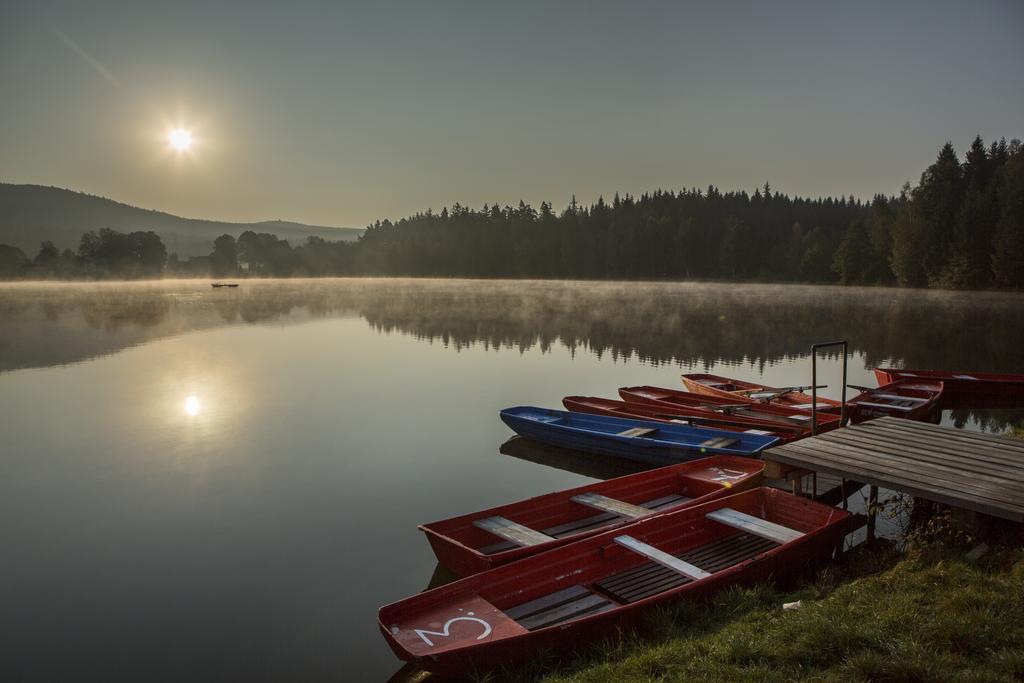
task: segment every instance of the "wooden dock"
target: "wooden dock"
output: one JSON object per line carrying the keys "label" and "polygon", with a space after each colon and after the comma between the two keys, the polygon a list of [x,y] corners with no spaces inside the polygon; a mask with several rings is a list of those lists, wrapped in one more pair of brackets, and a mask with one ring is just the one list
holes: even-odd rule
{"label": "wooden dock", "polygon": [[764,460],[791,467],[822,473],[902,492],[931,501],[1017,522],[1024,522],[1024,441],[890,417],[884,417],[769,449],[764,452]]}

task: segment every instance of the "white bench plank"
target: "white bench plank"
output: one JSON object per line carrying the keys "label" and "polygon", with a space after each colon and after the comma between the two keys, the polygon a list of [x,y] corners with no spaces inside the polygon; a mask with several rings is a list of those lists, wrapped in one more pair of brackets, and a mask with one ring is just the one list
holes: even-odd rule
{"label": "white bench plank", "polygon": [[646,428],[638,427],[636,428],[631,428],[618,433],[621,436],[638,437],[647,435],[658,431],[658,428]]}
{"label": "white bench plank", "polygon": [[474,521],[473,525],[519,546],[529,546],[541,544],[555,539],[552,537],[530,528],[512,521],[499,515]]}
{"label": "white bench plank", "polygon": [[711,574],[693,565],[627,535],[615,537],[614,542],[627,548],[649,559],[658,564],[666,567],[693,580],[699,580],[711,576]]}
{"label": "white bench plank", "polygon": [[869,402],[865,401],[858,401],[852,405],[855,405],[873,407],[907,411],[913,410],[917,408],[917,406],[902,406],[894,404]]}
{"label": "white bench plank", "polygon": [[632,519],[638,519],[655,513],[649,509],[607,497],[597,493],[587,492],[571,497],[572,501],[586,506]]}
{"label": "white bench plank", "polygon": [[783,544],[802,537],[805,533],[757,517],[746,514],[730,508],[723,508],[706,514],[706,517],[722,524]]}
{"label": "white bench plank", "polygon": [[727,448],[735,444],[741,440],[739,438],[721,437],[714,437],[697,444],[701,447],[714,448]]}
{"label": "white bench plank", "polygon": [[924,398],[884,393],[873,393],[870,395],[874,398],[881,398],[917,402],[926,402],[931,399]]}

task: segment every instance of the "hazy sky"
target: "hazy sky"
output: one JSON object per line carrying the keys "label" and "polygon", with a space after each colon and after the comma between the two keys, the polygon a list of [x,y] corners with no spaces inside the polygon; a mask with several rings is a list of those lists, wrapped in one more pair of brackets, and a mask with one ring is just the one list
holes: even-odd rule
{"label": "hazy sky", "polygon": [[[573,193],[588,203],[599,194],[710,185],[749,190],[768,181],[781,192],[804,195],[896,193],[904,181],[916,179],[947,139],[963,150],[974,135],[1024,137],[1024,2],[823,3],[475,2],[346,3],[338,2],[65,2],[0,0],[0,180],[68,187],[186,216],[236,220],[281,218],[350,227],[442,205],[552,201],[561,209]],[[197,143],[188,155],[170,153],[165,136],[175,123],[192,130]]]}

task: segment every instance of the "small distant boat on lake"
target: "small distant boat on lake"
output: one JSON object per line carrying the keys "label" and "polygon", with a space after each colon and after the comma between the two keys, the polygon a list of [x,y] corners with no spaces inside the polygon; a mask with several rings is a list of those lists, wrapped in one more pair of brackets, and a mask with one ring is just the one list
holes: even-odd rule
{"label": "small distant boat on lake", "polygon": [[783,425],[801,427],[809,431],[813,417],[816,421],[819,432],[839,426],[840,416],[832,413],[818,412],[815,418],[811,412],[778,405],[758,403],[709,395],[696,394],[679,390],[649,386],[619,388],[619,394],[627,402],[647,404],[678,412],[699,415],[722,415],[768,431],[774,426]]}
{"label": "small distant boat on lake", "polygon": [[1007,374],[929,370],[882,368],[874,368],[875,378],[881,386],[901,380],[929,380],[942,382],[944,398],[959,401],[979,399],[983,402],[987,399],[1018,399],[1024,402],[1024,374]]}
{"label": "small distant boat on lake", "polygon": [[780,441],[776,436],[702,428],[685,425],[587,414],[524,406],[501,410],[500,417],[516,433],[542,442],[583,451],[602,453],[660,466],[669,465],[714,455],[756,456],[765,448]]}
{"label": "small distant boat on lake", "polygon": [[695,505],[760,485],[763,462],[750,458],[730,456],[714,456],[548,494],[420,526],[440,563],[460,576],[466,576],[565,545],[599,533],[686,506]]}
{"label": "small distant boat on lake", "polygon": [[562,399],[564,407],[569,411],[673,423],[689,424],[701,427],[747,433],[778,436],[782,441],[790,441],[805,435],[806,427],[799,425],[773,424],[770,429],[752,427],[748,420],[719,414],[711,415],[697,414],[693,411],[678,410],[636,402],[631,402],[595,397],[569,396]]}
{"label": "small distant boat on lake", "polygon": [[828,559],[850,529],[851,513],[777,490],[758,488],[652,517],[452,582],[380,608],[377,626],[396,656],[428,671],[459,678],[533,657],[543,650],[567,650],[613,633],[615,628],[633,627],[652,607],[679,600],[699,600],[731,586],[745,585],[802,571],[810,564]]}
{"label": "small distant boat on lake", "polygon": [[853,388],[862,392],[848,401],[847,405],[850,421],[855,424],[877,417],[890,416],[914,420],[927,420],[935,416],[939,409],[939,401],[945,388],[942,381],[899,380],[876,388],[849,385]]}
{"label": "small distant boat on lake", "polygon": [[226,283],[216,282],[210,284],[214,288],[221,288],[225,287],[230,288],[235,288],[239,287],[239,283]]}
{"label": "small distant boat on lake", "polygon": [[[784,406],[796,410],[811,411],[815,398],[803,391],[812,387],[772,387],[716,375],[691,373],[681,375],[682,382],[689,392],[723,398],[747,400],[751,402]],[[817,396],[817,410],[839,413],[842,405],[841,401]]]}

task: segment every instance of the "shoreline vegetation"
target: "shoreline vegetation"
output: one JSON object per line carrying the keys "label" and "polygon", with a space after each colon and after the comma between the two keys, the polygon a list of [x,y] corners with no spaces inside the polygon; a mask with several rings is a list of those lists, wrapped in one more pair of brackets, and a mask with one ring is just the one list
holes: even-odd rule
{"label": "shoreline vegetation", "polygon": [[396,222],[376,221],[355,242],[329,241],[313,235],[297,248],[274,234],[248,231],[217,237],[208,256],[185,258],[168,252],[159,235],[151,231],[121,232],[108,228],[84,233],[76,252],[45,241],[32,259],[14,246],[0,244],[0,279],[100,280],[113,279],[366,276],[799,283],[891,286],[946,289],[1020,289],[1024,284],[1024,150],[1019,140],[985,143],[977,136],[961,162],[951,143],[945,144],[916,187],[905,186],[898,196],[877,195],[870,203],[853,198],[806,199],[779,194],[767,184],[750,194],[744,191],[723,193],[716,187],[619,196],[584,207],[574,200],[559,214],[545,201],[536,209],[522,201],[516,206],[485,205],[480,211],[457,204],[438,213],[430,210]]}

